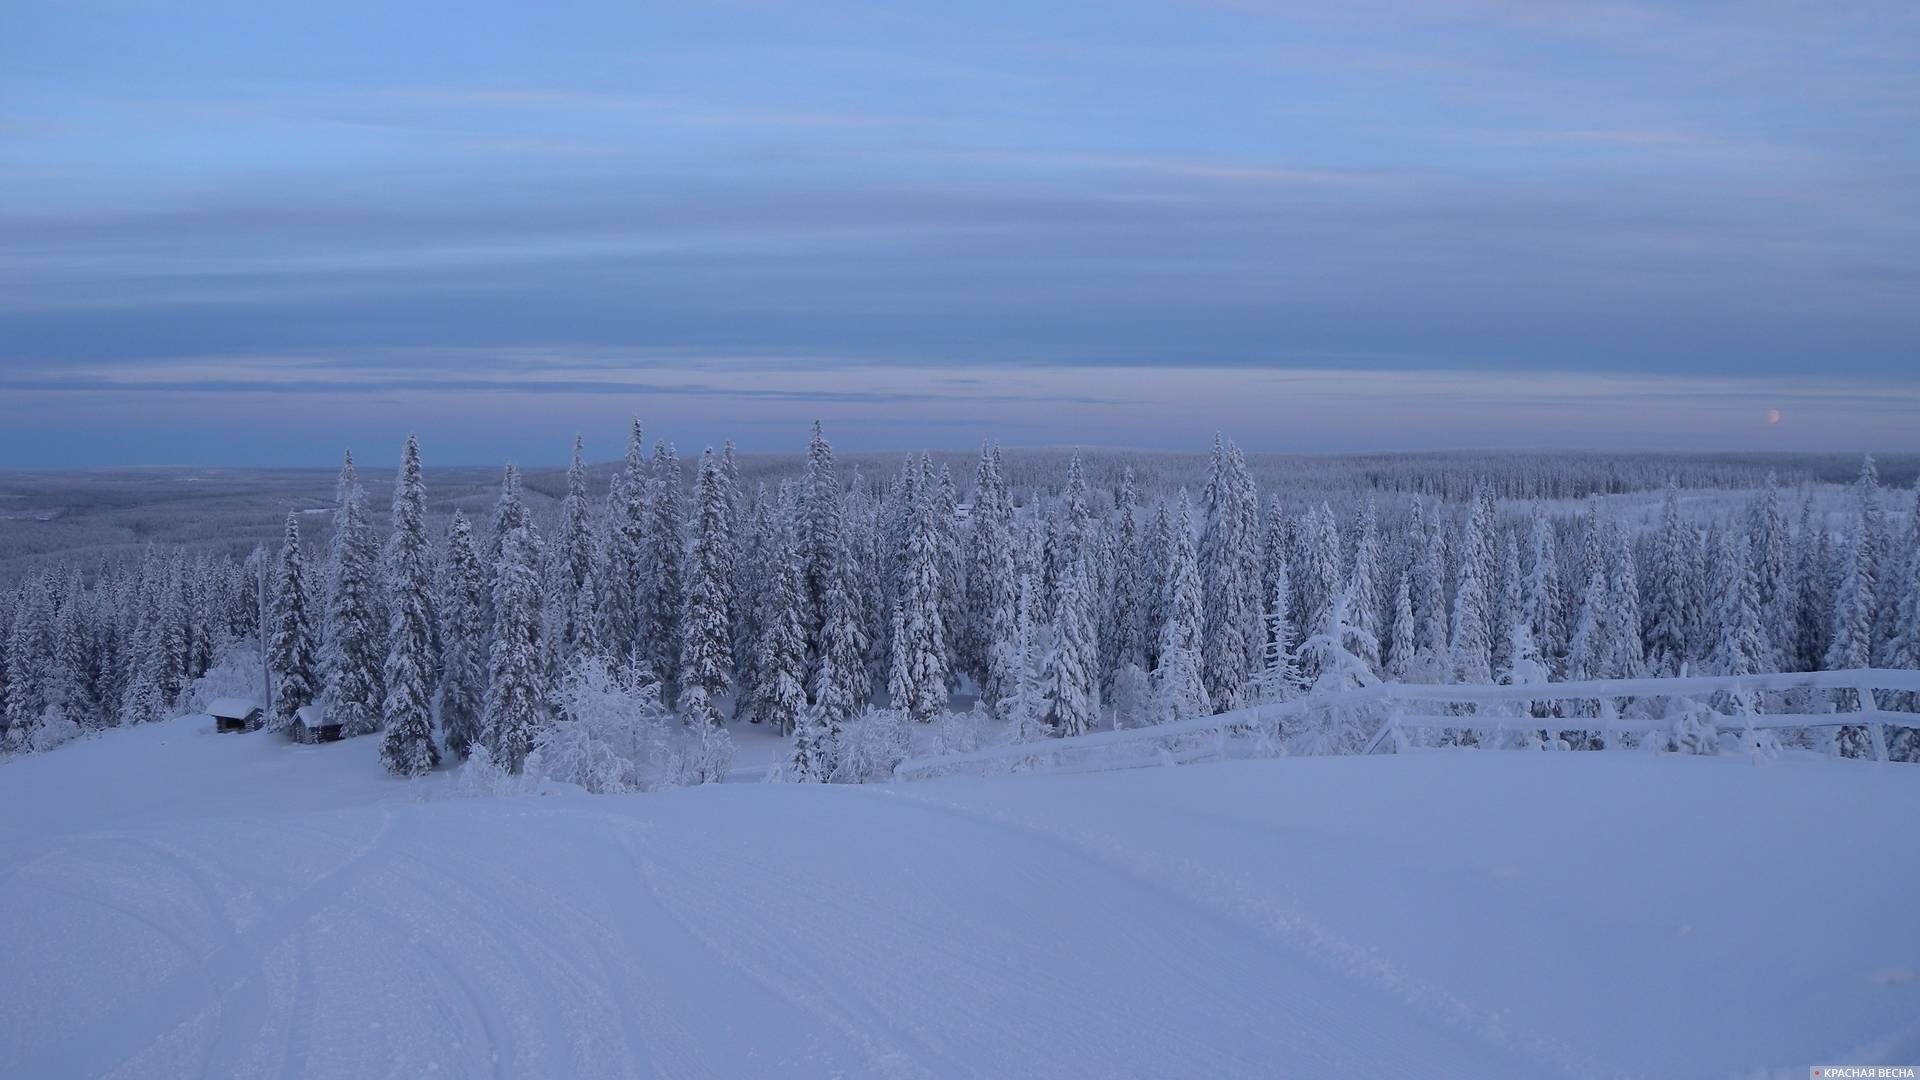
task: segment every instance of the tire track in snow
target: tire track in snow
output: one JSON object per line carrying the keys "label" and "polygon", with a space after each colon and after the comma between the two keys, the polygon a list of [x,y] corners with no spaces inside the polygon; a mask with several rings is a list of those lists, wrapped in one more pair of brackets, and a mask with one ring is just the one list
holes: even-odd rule
{"label": "tire track in snow", "polygon": [[[1083,863],[1064,871],[1051,846],[1024,835],[1018,848],[964,839],[961,850],[1005,854],[994,863],[948,863],[937,852],[955,839],[951,829],[927,829],[918,815],[866,815],[861,850],[915,852],[919,857],[848,880],[841,865],[810,875],[811,859],[833,853],[809,848],[796,869],[749,850],[727,859],[707,843],[670,857],[656,845],[647,853],[657,890],[670,907],[728,914],[724,942],[684,915],[691,928],[774,990],[825,1017],[854,1040],[886,1031],[891,1048],[915,1047],[912,1068],[937,1075],[999,1075],[1031,1069],[1042,1060],[1053,1075],[1107,1076],[1127,1069],[1139,1051],[1181,1060],[1209,1076],[1269,1075],[1273,1061],[1255,1048],[1190,1037],[1143,1004],[1155,1000],[1192,1010],[1196,1001],[1211,1001],[1229,1025],[1253,1032],[1273,1027],[1273,1006],[1206,980],[1215,965],[1233,966],[1239,980],[1250,982],[1254,968],[1244,949],[1245,931],[1221,932],[1222,920],[1153,890],[1119,888],[1109,895],[1087,880]],[[795,813],[781,822],[795,836],[832,837],[842,825],[850,791],[808,787],[809,805],[826,814]],[[1089,950],[1055,938],[1045,922],[1096,903],[1107,919],[1108,938]],[[799,924],[784,918],[747,944],[760,920],[740,904],[762,889],[759,880],[777,880],[784,914],[798,909]],[[1041,925],[995,913],[992,906],[1009,901],[1026,904]],[[832,903],[854,882],[862,909]],[[1095,867],[1099,878],[1124,884],[1125,876],[1108,867]],[[963,821],[968,832],[999,831],[982,822]],[[1155,981],[1140,982],[1138,963],[1154,970]],[[1271,1053],[1276,1041],[1254,1040]],[[673,837],[697,844],[710,837]]]}
{"label": "tire track in snow", "polygon": [[620,831],[620,842],[634,860],[651,899],[662,914],[717,961],[785,1003],[816,1018],[842,1034],[850,1045],[858,1047],[874,1074],[906,1080],[916,1080],[936,1075],[918,1062],[896,1041],[877,1037],[873,1031],[857,1022],[836,1004],[791,987],[767,965],[706,930],[683,913],[662,887],[663,870],[686,879],[691,876],[684,867],[673,867],[647,839],[643,828],[631,827]]}
{"label": "tire track in snow", "polygon": [[[370,905],[357,905],[350,913],[356,917],[366,918],[387,924],[410,951],[430,961],[429,967],[444,979],[460,997],[482,1039],[487,1072],[498,1080],[511,1076],[507,1063],[518,1059],[511,1023],[491,997],[476,992],[471,970],[444,947],[421,939],[415,928],[395,914]],[[307,1058],[303,1052],[299,1059],[289,1058],[289,1067],[280,1075],[288,1077],[304,1075]]]}
{"label": "tire track in snow", "polygon": [[[1522,1055],[1537,1066],[1571,1077],[1616,1077],[1622,1074],[1553,1039],[1505,1027],[1500,1014],[1476,1008],[1456,995],[1404,973],[1374,949],[1355,942],[1229,874],[1187,858],[1173,862],[1129,846],[1108,835],[1038,823],[1025,818],[904,791],[896,786],[846,789],[867,798],[889,800],[1000,827],[1007,831],[1046,839],[1063,852],[1122,873],[1132,879],[1175,898],[1208,917],[1243,926],[1313,962],[1314,967],[1376,991],[1493,1049]],[[1199,890],[1185,882],[1212,881],[1213,887]]]}
{"label": "tire track in snow", "polygon": [[[73,1029],[26,1057],[19,1075],[37,1077],[69,1074],[78,1062],[81,1075],[94,1076],[107,1073],[213,1007],[226,1015],[225,1000],[259,978],[265,957],[310,918],[346,894],[365,873],[371,861],[389,851],[396,819],[390,808],[383,806],[380,828],[365,845],[242,934],[236,934],[205,953],[189,948],[189,961],[167,979],[137,995],[133,1001],[120,1001],[107,1016]],[[139,1028],[127,1024],[128,1015],[168,1017],[165,1021]]]}

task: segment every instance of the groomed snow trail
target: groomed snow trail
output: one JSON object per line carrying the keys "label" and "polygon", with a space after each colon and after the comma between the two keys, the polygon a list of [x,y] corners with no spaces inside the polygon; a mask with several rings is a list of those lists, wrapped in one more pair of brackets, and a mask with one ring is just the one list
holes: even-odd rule
{"label": "groomed snow trail", "polygon": [[1590,755],[1446,754],[1251,762],[1073,777],[1016,777],[869,788],[737,784],[634,797],[454,798],[444,776],[408,784],[380,774],[373,739],[304,749],[267,736],[202,735],[205,718],[181,718],[0,765],[0,1077],[1468,1076],[1750,1075],[1858,1053],[1892,1059],[1920,1048],[1920,923],[1910,917],[1920,872],[1913,846],[1875,842],[1920,817],[1920,776],[1899,769]]}

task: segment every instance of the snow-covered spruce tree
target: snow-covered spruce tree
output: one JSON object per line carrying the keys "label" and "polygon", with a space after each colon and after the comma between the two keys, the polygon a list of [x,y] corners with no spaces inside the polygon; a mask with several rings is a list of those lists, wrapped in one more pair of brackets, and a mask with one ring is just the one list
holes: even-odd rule
{"label": "snow-covered spruce tree", "polygon": [[[1332,600],[1342,590],[1341,569],[1341,542],[1336,519],[1329,505],[1323,501],[1319,506],[1307,510],[1296,528],[1296,549],[1297,563],[1293,568],[1292,583],[1299,596],[1297,616],[1302,628],[1314,628],[1322,624]],[[1318,673],[1311,668],[1312,657],[1303,657],[1302,676],[1312,682]],[[1445,652],[1443,633],[1440,652],[1435,655],[1444,663]]]}
{"label": "snow-covered spruce tree", "polygon": [[[1512,621],[1507,636],[1508,644],[1503,651],[1508,658],[1506,665],[1499,673],[1499,682],[1504,685],[1535,685],[1550,682],[1550,672],[1533,639],[1529,620],[1523,618]],[[1547,743],[1544,729],[1523,724],[1508,729],[1506,743],[1508,748],[1529,749],[1544,749]],[[1535,702],[1519,702],[1507,707],[1513,715],[1524,717],[1538,715]]]}
{"label": "snow-covered spruce tree", "polygon": [[811,692],[815,710],[829,735],[834,735],[865,704],[871,688],[865,664],[866,648],[864,620],[854,589],[855,574],[850,523],[844,523],[829,576],[825,601],[826,609],[821,657],[814,671]]}
{"label": "snow-covered spruce tree", "polygon": [[943,617],[942,535],[935,518],[935,493],[917,484],[910,509],[912,523],[895,604],[889,683],[893,706],[915,721],[927,722],[944,707],[948,697],[948,678],[946,632]]}
{"label": "snow-covered spruce tree", "polygon": [[161,618],[165,628],[162,638],[166,646],[165,676],[162,684],[165,691],[169,714],[183,704],[182,699],[191,679],[192,650],[191,641],[193,622],[189,584],[190,567],[185,552],[177,550],[169,563],[165,586],[161,599]]}
{"label": "snow-covered spruce tree", "polygon": [[[1607,606],[1608,585],[1603,562],[1589,558],[1586,583],[1578,604],[1574,628],[1570,639],[1567,672],[1569,680],[1582,681],[1609,677],[1609,661],[1613,651],[1608,641]],[[1590,536],[1589,545],[1595,542]]]}
{"label": "snow-covered spruce tree", "polygon": [[[1899,528],[1882,508],[1878,528],[1876,582],[1878,586],[1875,603],[1874,658],[1877,666],[1894,666],[1893,658],[1897,640],[1907,628],[1897,620],[1907,562],[1920,547],[1920,519],[1909,516],[1904,529]],[[1913,511],[1920,512],[1920,479],[1916,479]]]}
{"label": "snow-covered spruce tree", "polygon": [[1787,629],[1792,621],[1791,606],[1788,602],[1791,544],[1776,476],[1770,471],[1767,475],[1762,494],[1753,500],[1749,510],[1749,549],[1755,567],[1761,623],[1767,642],[1766,670],[1782,670],[1781,661],[1787,642]]}
{"label": "snow-covered spruce tree", "polygon": [[866,670],[868,685],[886,672],[891,643],[888,638],[890,610],[888,595],[889,584],[885,576],[888,557],[882,550],[882,534],[879,504],[856,466],[843,509],[842,520],[847,527],[852,573],[850,580],[861,611],[867,645]]}
{"label": "snow-covered spruce tree", "polygon": [[1822,520],[1815,510],[1813,493],[1809,490],[1803,502],[1796,539],[1796,570],[1794,576],[1797,586],[1792,597],[1793,617],[1790,645],[1786,657],[1797,671],[1818,670],[1826,651],[1832,612],[1832,599],[1828,583],[1831,568],[1827,534]]}
{"label": "snow-covered spruce tree", "polygon": [[1174,524],[1167,502],[1161,501],[1156,508],[1143,545],[1136,584],[1141,604],[1143,666],[1150,671],[1158,669],[1161,632],[1167,617],[1167,573],[1172,564],[1175,539]]}
{"label": "snow-covered spruce tree", "polygon": [[189,562],[184,560],[181,587],[181,612],[185,650],[183,668],[183,683],[190,683],[205,673],[212,664],[217,634],[214,621],[216,610],[210,563],[203,553]]}
{"label": "snow-covered spruce tree", "polygon": [[1510,667],[1511,625],[1526,615],[1524,604],[1523,583],[1524,572],[1519,551],[1517,530],[1504,530],[1497,545],[1499,555],[1492,602],[1493,616],[1489,626],[1493,638],[1491,659],[1496,673]]}
{"label": "snow-covered spruce tree", "polygon": [[1617,521],[1607,521],[1605,532],[1608,591],[1607,595],[1609,638],[1612,647],[1611,668],[1622,678],[1636,678],[1645,674],[1645,658],[1640,628],[1642,624],[1636,563],[1628,533]]}
{"label": "snow-covered spruce tree", "polygon": [[1389,629],[1390,639],[1387,650],[1386,676],[1394,682],[1412,682],[1412,674],[1416,669],[1415,627],[1409,576],[1404,572],[1398,576],[1395,589],[1393,614]]}
{"label": "snow-covered spruce tree", "polygon": [[600,646],[619,666],[636,656],[640,626],[640,583],[643,577],[644,545],[647,523],[648,469],[641,423],[636,417],[631,421],[623,469],[615,476],[607,510],[601,574],[596,592],[600,619]]}
{"label": "snow-covered spruce tree", "polygon": [[483,727],[485,743],[495,763],[514,773],[522,772],[537,730],[544,720],[547,689],[540,638],[542,626],[542,594],[540,542],[531,525],[523,525],[511,531],[502,543],[502,558],[493,587],[494,631],[489,660],[489,677]]}
{"label": "snow-covered spruce tree", "polygon": [[1382,554],[1377,522],[1377,511],[1374,498],[1369,494],[1363,510],[1348,589],[1349,597],[1349,616],[1355,630],[1360,632],[1355,639],[1366,650],[1357,654],[1377,674],[1382,670],[1379,652],[1381,594]]}
{"label": "snow-covered spruce tree", "polygon": [[854,589],[855,572],[849,535],[852,525],[843,519],[828,572],[823,601],[825,611],[818,661],[813,668],[812,704],[802,710],[795,729],[788,770],[789,778],[799,782],[826,782],[834,776],[841,733],[865,701],[869,687],[865,664],[864,619]]}
{"label": "snow-covered spruce tree", "polygon": [[685,522],[680,464],[671,444],[655,442],[649,497],[650,518],[640,592],[641,628],[639,643],[643,659],[662,682],[663,702],[672,708],[677,702],[676,678],[684,582]]}
{"label": "snow-covered spruce tree", "polygon": [[[129,660],[133,667],[121,703],[122,722],[128,724],[148,722],[168,717],[178,695],[180,675],[181,633],[178,621],[172,616],[166,572],[151,561],[141,583],[140,614],[134,630]],[[8,706],[22,711],[25,698],[36,711],[45,703],[28,697],[30,684],[19,682],[21,670],[32,660],[30,654],[23,659],[20,615],[16,613],[14,636],[9,648],[10,680],[15,687]]]}
{"label": "snow-covered spruce tree", "polygon": [[531,517],[525,504],[521,472],[517,464],[509,463],[504,466],[501,488],[494,507],[486,554],[487,566],[499,567],[506,539],[513,531],[530,524]]}
{"label": "snow-covered spruce tree", "polygon": [[1154,673],[1158,719],[1163,722],[1210,714],[1210,701],[1202,678],[1200,642],[1203,624],[1200,580],[1191,528],[1184,524],[1191,519],[1191,508],[1184,488],[1178,496],[1171,542],[1170,560],[1165,577],[1165,620],[1160,629],[1159,664]]}
{"label": "snow-covered spruce tree", "polygon": [[1823,666],[1830,670],[1871,667],[1873,655],[1874,606],[1878,588],[1877,576],[1879,556],[1877,536],[1881,529],[1878,484],[1873,460],[1869,454],[1855,487],[1855,502],[1851,533],[1843,564],[1843,576],[1835,599],[1829,640]]}
{"label": "snow-covered spruce tree", "polygon": [[1551,674],[1564,671],[1568,633],[1555,530],[1543,507],[1536,505],[1532,511],[1529,536],[1524,605],[1529,624],[1530,634]]}
{"label": "snow-covered spruce tree", "polygon": [[1376,684],[1378,679],[1355,651],[1361,632],[1353,628],[1347,614],[1351,600],[1343,589],[1329,604],[1319,631],[1305,639],[1297,651],[1298,657],[1317,674],[1310,690],[1311,697],[1332,699],[1321,704],[1301,726],[1302,730],[1290,740],[1296,751],[1309,754],[1328,754],[1352,750],[1363,733],[1357,730],[1363,715],[1347,706],[1342,699],[1347,692]]}
{"label": "snow-covered spruce tree", "polygon": [[327,621],[322,653],[325,678],[325,699],[329,721],[340,724],[343,736],[366,735],[380,728],[383,693],[381,669],[386,650],[380,625],[378,543],[369,520],[364,491],[358,481],[349,452],[340,475],[334,529],[329,548]]}
{"label": "snow-covered spruce tree", "polygon": [[1499,682],[1504,685],[1536,685],[1550,682],[1550,674],[1532,636],[1530,624],[1527,620],[1516,620],[1511,626],[1508,633],[1509,645],[1507,651],[1511,659],[1506,667],[1500,673]]}
{"label": "snow-covered spruce tree", "polygon": [[[50,702],[49,685],[53,674],[54,658],[50,630],[52,605],[44,575],[35,573],[23,582],[14,603],[12,626],[7,648],[7,682],[10,689],[5,718],[9,742],[16,746],[29,744],[34,730]],[[158,717],[140,716],[142,720]]]}
{"label": "snow-covered spruce tree", "polygon": [[599,645],[594,579],[596,555],[591,498],[588,493],[582,438],[576,434],[567,475],[567,493],[562,504],[553,571],[554,587],[548,595],[554,634],[548,644],[550,672],[559,672],[575,657],[598,653]]}
{"label": "snow-covered spruce tree", "polygon": [[1086,734],[1098,720],[1097,651],[1086,560],[1082,559],[1067,567],[1060,576],[1059,593],[1055,603],[1055,631],[1045,667],[1047,702],[1046,722],[1055,734],[1065,737]]}
{"label": "snow-covered spruce tree", "polygon": [[892,622],[899,601],[900,585],[905,578],[908,555],[918,510],[919,467],[912,455],[908,453],[899,470],[887,481],[877,513],[877,543],[881,553],[881,580],[883,588],[883,612],[880,640],[884,645],[883,654],[890,668],[893,648]]}
{"label": "snow-covered spruce tree", "polygon": [[1445,682],[1447,674],[1449,621],[1445,595],[1446,562],[1444,533],[1437,522],[1429,520],[1424,537],[1418,538],[1421,546],[1418,560],[1413,564],[1410,588],[1415,615],[1415,661],[1407,666],[1405,676],[1407,682]]}
{"label": "snow-covered spruce tree", "polygon": [[[1048,728],[1045,720],[1046,700],[1039,680],[1033,596],[1036,586],[1031,574],[1022,574],[1015,595],[1015,630],[1010,640],[996,643],[995,649],[1005,654],[1002,665],[1011,675],[1008,690],[1002,702],[1002,710],[1012,741],[1024,744],[1047,736]],[[1196,687],[1198,677],[1196,669],[1194,676]]]}
{"label": "snow-covered spruce tree", "polygon": [[1737,530],[1729,530],[1722,537],[1715,563],[1724,568],[1725,587],[1716,598],[1715,641],[1711,656],[1711,667],[1716,673],[1726,675],[1748,675],[1762,671],[1769,650],[1760,622],[1759,569],[1751,555],[1748,538]]}
{"label": "snow-covered spruce tree", "polygon": [[272,676],[274,696],[266,725],[271,730],[285,730],[293,721],[298,710],[314,701],[317,695],[317,645],[314,633],[310,599],[307,592],[298,513],[289,511],[285,524],[282,545],[277,562],[269,614],[267,660]]}
{"label": "snow-covered spruce tree", "polygon": [[[1460,567],[1460,578],[1454,601],[1448,660],[1448,674],[1451,682],[1470,684],[1489,683],[1492,678],[1490,638],[1485,616],[1488,607],[1485,581],[1480,577],[1482,565],[1478,558],[1464,557]],[[1477,515],[1469,515],[1462,551],[1470,554],[1476,546]]]}
{"label": "snow-covered spruce tree", "polygon": [[1648,626],[1646,637],[1648,659],[1652,672],[1661,675],[1676,675],[1690,653],[1697,590],[1692,578],[1696,561],[1694,557],[1697,532],[1679,511],[1677,486],[1669,479],[1664,497],[1660,527],[1654,541],[1655,556],[1650,571]]}
{"label": "snow-covered spruce tree", "polygon": [[[1276,497],[1269,500],[1261,538],[1261,584],[1263,597],[1271,597],[1281,567],[1286,567],[1291,580],[1292,572],[1292,552],[1294,544],[1292,519],[1280,499]],[[1289,612],[1290,617],[1297,614],[1297,595],[1290,599],[1296,610]],[[1290,586],[1290,593],[1298,592]]]}
{"label": "snow-covered spruce tree", "polygon": [[767,599],[759,641],[760,654],[756,663],[762,682],[758,704],[758,718],[770,722],[781,735],[792,735],[808,703],[806,694],[808,619],[802,558],[797,546],[799,539],[790,528],[779,528],[776,533],[774,548],[769,552],[764,585]]}
{"label": "snow-covered spruce tree", "polygon": [[734,720],[747,719],[754,723],[761,723],[766,681],[760,667],[762,639],[772,621],[769,612],[773,597],[765,585],[765,574],[776,550],[774,508],[765,485],[761,484],[743,512],[739,538],[740,556],[735,562],[740,575],[736,592],[742,612],[735,632],[736,690],[732,715]]}
{"label": "snow-covered spruce tree", "polygon": [[[1911,670],[1920,669],[1920,494],[1916,495],[1913,523],[1914,535],[1898,581],[1900,598],[1896,608],[1896,632],[1890,646],[1889,661],[1891,666]],[[1920,762],[1920,724],[1889,729],[1887,737],[1890,758],[1895,761]],[[1905,709],[1920,713],[1920,694],[1905,694]]]}
{"label": "snow-covered spruce tree", "polygon": [[462,760],[482,740],[488,663],[487,576],[480,560],[471,525],[463,513],[456,511],[449,526],[439,608],[442,646],[438,698],[440,720],[448,750]]}
{"label": "snow-covered spruce tree", "polygon": [[432,668],[433,622],[428,541],[426,533],[424,492],[417,442],[410,433],[395,486],[386,562],[386,592],[389,616],[388,650],[383,671],[386,692],[382,710],[385,722],[381,753],[382,762],[389,771],[406,776],[420,776],[440,762],[432,731],[432,706],[429,672]]}
{"label": "snow-covered spruce tree", "polygon": [[[1271,602],[1268,607],[1266,642],[1262,665],[1254,678],[1255,701],[1265,704],[1276,703],[1292,699],[1302,689],[1294,653],[1294,634],[1290,614],[1289,577],[1283,562],[1277,571]],[[1404,574],[1400,580],[1398,595],[1403,607],[1406,599],[1406,584]]]}
{"label": "snow-covered spruce tree", "polygon": [[1139,590],[1141,545],[1138,519],[1139,501],[1132,467],[1123,470],[1121,485],[1116,493],[1112,531],[1113,586],[1103,622],[1103,644],[1101,652],[1107,678],[1126,667],[1144,665],[1142,606]]}
{"label": "snow-covered spruce tree", "polygon": [[785,772],[786,780],[799,783],[828,783],[834,775],[836,747],[831,728],[820,706],[803,704],[795,722]]}
{"label": "snow-covered spruce tree", "polygon": [[733,688],[732,624],[728,604],[728,552],[734,544],[727,495],[717,460],[710,447],[701,456],[693,526],[694,538],[687,567],[679,665],[681,687],[701,687],[708,702],[717,701]]}
{"label": "snow-covered spruce tree", "polygon": [[51,632],[54,679],[50,690],[51,706],[61,716],[78,727],[92,729],[104,726],[99,688],[97,635],[94,628],[98,620],[97,597],[87,592],[79,574],[77,570],[68,577]]}
{"label": "snow-covered spruce tree", "polygon": [[813,423],[806,462],[801,497],[802,526],[798,544],[798,552],[803,572],[807,633],[812,648],[817,652],[820,647],[820,633],[825,612],[825,598],[841,531],[841,492],[832,448],[824,437],[821,422],[816,419]]}
{"label": "snow-covered spruce tree", "polygon": [[1258,497],[1239,450],[1216,435],[1208,485],[1205,494],[1205,524],[1198,556],[1205,627],[1201,644],[1203,678],[1214,712],[1231,708],[1246,686],[1261,634],[1257,525]]}
{"label": "snow-covered spruce tree", "polygon": [[943,464],[934,480],[934,519],[937,536],[938,563],[941,581],[940,591],[942,620],[947,646],[947,678],[949,690],[956,688],[961,659],[955,629],[963,626],[965,619],[965,576],[966,554],[958,528],[958,491],[950,470]]}
{"label": "snow-covered spruce tree", "polygon": [[968,628],[982,703],[997,715],[1016,675],[1005,665],[1006,653],[998,646],[1011,640],[1014,630],[1016,576],[1010,511],[993,456],[984,442],[976,472],[973,530],[970,539],[970,571],[967,576]]}
{"label": "snow-covered spruce tree", "polygon": [[[1874,659],[1875,601],[1878,593],[1879,543],[1883,530],[1877,476],[1873,459],[1868,454],[1856,485],[1852,532],[1843,565],[1843,575],[1834,599],[1831,629],[1822,666],[1829,671],[1871,667]],[[1839,730],[1840,753],[1850,757],[1870,757],[1871,751],[1865,727],[1849,725]]]}

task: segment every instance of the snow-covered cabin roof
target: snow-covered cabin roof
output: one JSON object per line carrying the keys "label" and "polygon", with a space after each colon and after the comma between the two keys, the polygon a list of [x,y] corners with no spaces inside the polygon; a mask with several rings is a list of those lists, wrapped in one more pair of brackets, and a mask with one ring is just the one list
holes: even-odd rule
{"label": "snow-covered cabin roof", "polygon": [[304,706],[296,711],[296,718],[299,723],[308,727],[316,727],[327,723],[325,711],[322,705],[316,703]]}
{"label": "snow-covered cabin roof", "polygon": [[262,707],[254,699],[238,697],[224,697],[213,700],[207,707],[207,712],[217,718],[244,720]]}

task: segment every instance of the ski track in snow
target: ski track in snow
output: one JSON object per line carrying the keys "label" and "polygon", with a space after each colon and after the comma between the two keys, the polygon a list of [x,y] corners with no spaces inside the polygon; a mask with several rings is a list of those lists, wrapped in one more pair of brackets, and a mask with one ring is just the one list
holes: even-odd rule
{"label": "ski track in snow", "polygon": [[[871,788],[739,784],[633,797],[448,798],[444,777],[408,784],[379,775],[371,739],[297,750],[257,736],[199,739],[135,729],[1,766],[0,933],[0,1077],[730,1077],[735,1076],[1008,1077],[1402,1075],[1496,1077],[1757,1074],[1847,1046],[1881,1059],[1911,1049],[1920,983],[1884,974],[1920,965],[1920,935],[1870,905],[1849,918],[1885,926],[1875,942],[1781,937],[1751,970],[1809,979],[1807,1030],[1794,1038],[1778,1011],[1751,1020],[1770,1050],[1701,1041],[1673,1004],[1722,956],[1713,914],[1633,910],[1633,893],[1594,895],[1590,914],[1552,909],[1603,884],[1576,854],[1542,862],[1554,836],[1612,828],[1616,786],[1695,777],[1760,806],[1816,779],[1808,805],[1913,815],[1920,803],[1879,773],[1733,770],[1490,755],[1244,763],[1077,777],[1028,776]],[[1631,962],[1680,965],[1606,1017],[1553,1002],[1582,976],[1542,961],[1544,975],[1456,968],[1449,948],[1432,950],[1381,881],[1434,893],[1449,922],[1431,933],[1563,941],[1602,911],[1630,941],[1683,921],[1684,946],[1651,946]],[[1518,829],[1514,850],[1448,847],[1440,833],[1384,828],[1363,799],[1325,810],[1355,770],[1428,799],[1525,799],[1554,788],[1553,768],[1592,780],[1595,809],[1570,796],[1565,820]],[[1774,854],[1780,876],[1760,879],[1787,913],[1823,893],[1785,894],[1800,873],[1874,872],[1895,892],[1920,884],[1916,861],[1824,849]],[[44,806],[104,773],[114,805]],[[1673,1069],[1637,1049],[1643,1039],[1687,1056]],[[1483,795],[1452,795],[1460,769],[1494,788]],[[1828,1008],[1819,978],[1838,978],[1845,1006]],[[1798,818],[1783,816],[1766,833],[1786,843]],[[1618,977],[1596,952],[1593,978]],[[1680,878],[1681,896],[1713,892]],[[1492,905],[1484,923],[1460,914]]]}
{"label": "ski track in snow", "polygon": [[[1531,1033],[1496,1029],[1493,1013],[1475,1008],[1443,990],[1411,978],[1370,947],[1351,941],[1267,896],[1258,895],[1238,879],[1185,859],[1165,860],[1134,849],[1113,836],[1064,828],[945,800],[918,788],[869,789],[870,794],[991,824],[1052,841],[1064,854],[1121,872],[1136,883],[1165,892],[1204,917],[1240,922],[1331,971],[1371,984],[1416,1009],[1431,1014],[1497,1047],[1520,1051],[1540,1069],[1579,1077],[1615,1075],[1554,1041]],[[1224,815],[1198,815],[1212,820],[1233,821]]]}

